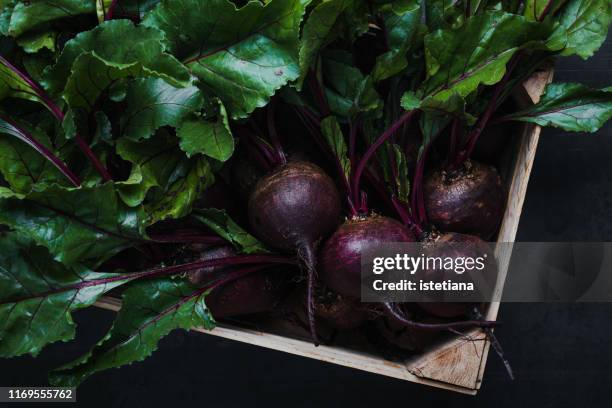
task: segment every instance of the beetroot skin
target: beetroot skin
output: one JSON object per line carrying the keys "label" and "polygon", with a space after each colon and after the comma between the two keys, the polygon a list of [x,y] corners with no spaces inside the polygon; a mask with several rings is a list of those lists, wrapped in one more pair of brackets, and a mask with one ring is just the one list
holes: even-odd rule
{"label": "beetroot skin", "polygon": [[437,170],[428,175],[424,185],[425,205],[428,219],[442,231],[452,231],[476,235],[484,239],[490,238],[497,231],[504,209],[504,192],[502,187],[501,178],[495,167],[467,160],[461,168],[451,172],[443,170]]}
{"label": "beetroot skin", "polygon": [[[220,318],[264,312],[273,309],[284,291],[286,275],[276,271],[263,271],[249,274],[227,283],[213,290],[206,298],[206,303],[215,318]],[[236,256],[237,254],[233,247],[227,246],[222,246],[210,248],[203,248],[196,243],[187,248],[190,253],[184,255],[190,257],[189,261],[202,260],[212,260]],[[222,278],[224,274],[231,273],[235,267],[229,266],[216,266],[200,268],[189,273],[188,278],[194,285],[205,285],[217,279]]]}
{"label": "beetroot skin", "polygon": [[361,293],[361,255],[362,251],[390,242],[414,242],[415,238],[412,232],[399,222],[393,219],[377,215],[373,215],[365,217],[355,217],[346,221],[336,231],[325,243],[320,254],[321,269],[321,280],[331,289],[343,295],[359,298]]}
{"label": "beetroot skin", "polygon": [[206,303],[215,318],[221,318],[266,312],[275,308],[285,291],[286,287],[286,275],[281,272],[275,271],[264,271],[262,272],[255,272],[228,283],[214,290],[206,299]]}
{"label": "beetroot skin", "polygon": [[305,245],[311,245],[332,231],[337,225],[341,211],[340,197],[334,182],[317,166],[309,162],[295,161],[281,167],[258,182],[249,200],[249,220],[258,237],[270,246],[283,250],[298,250]]}
{"label": "beetroot skin", "polygon": [[[478,281],[485,281],[489,286],[493,286],[497,278],[497,267],[493,251],[489,245],[477,236],[457,233],[445,233],[435,238],[435,245],[428,252],[428,256],[445,258],[448,257],[455,258],[466,257],[475,258],[486,254],[485,268],[481,271],[476,271],[466,272],[461,275],[463,282],[473,282],[478,288]],[[453,318],[465,316],[478,304],[463,302],[418,302],[419,307],[431,315],[444,318]],[[437,280],[441,281],[454,278],[453,280],[457,281],[454,271],[427,271],[424,277],[427,280]],[[446,245],[444,244],[461,244],[458,246]],[[454,276],[447,276],[452,273]],[[479,276],[473,275],[477,273]]]}
{"label": "beetroot skin", "polygon": [[[329,290],[318,287],[315,293],[315,313],[316,317],[326,323],[330,328],[342,331],[353,330],[363,325],[368,318],[368,312],[363,306],[357,298],[341,295]],[[304,299],[306,302],[306,295]]]}

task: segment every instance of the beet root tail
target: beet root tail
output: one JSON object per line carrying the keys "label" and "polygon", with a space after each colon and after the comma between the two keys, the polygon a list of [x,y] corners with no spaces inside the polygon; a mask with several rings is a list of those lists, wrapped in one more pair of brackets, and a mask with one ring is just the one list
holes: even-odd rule
{"label": "beet root tail", "polygon": [[298,254],[303,263],[306,270],[307,278],[307,311],[309,327],[312,339],[315,346],[320,344],[316,328],[315,303],[314,295],[317,276],[316,269],[316,257],[314,252],[313,243],[306,243],[301,245],[298,251]]}
{"label": "beet root tail", "polygon": [[479,327],[485,329],[498,326],[500,323],[495,321],[475,320],[469,320],[444,323],[424,323],[411,320],[400,310],[396,304],[388,302],[385,302],[383,305],[393,318],[398,322],[408,327],[416,328],[426,330],[438,331]]}
{"label": "beet root tail", "polygon": [[[485,332],[490,342],[491,346],[498,356],[502,362],[510,378],[510,379],[514,380],[515,378],[513,370],[509,361],[506,357],[501,344],[491,328],[486,328]],[[478,308],[474,308],[472,314],[478,319],[482,321],[483,317]]]}

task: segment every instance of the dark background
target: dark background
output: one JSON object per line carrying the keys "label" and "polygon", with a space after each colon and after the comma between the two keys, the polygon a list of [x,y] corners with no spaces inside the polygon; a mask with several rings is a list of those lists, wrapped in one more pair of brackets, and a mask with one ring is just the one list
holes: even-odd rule
{"label": "dark background", "polygon": [[[197,405],[212,407],[257,406],[307,407],[342,406],[385,406],[395,404],[403,406],[450,405],[457,407],[610,407],[609,391],[612,386],[612,304],[503,304],[499,317],[504,325],[497,333],[513,365],[517,379],[511,382],[496,355],[490,354],[482,388],[476,397],[462,395],[265,349],[200,334],[176,331],[162,341],[157,352],[144,362],[95,375],[78,389],[79,405],[90,407],[133,407]],[[521,241],[612,241],[612,124],[608,125],[597,134],[568,134],[550,129],[544,131],[534,165],[517,239]],[[47,385],[47,371],[82,354],[104,334],[112,321],[114,313],[93,309],[77,313],[78,341],[48,347],[37,359],[27,357],[0,361],[0,386]],[[578,81],[594,87],[611,86],[612,41],[608,40],[598,54],[586,63],[578,58],[563,59],[556,64],[556,81]]]}

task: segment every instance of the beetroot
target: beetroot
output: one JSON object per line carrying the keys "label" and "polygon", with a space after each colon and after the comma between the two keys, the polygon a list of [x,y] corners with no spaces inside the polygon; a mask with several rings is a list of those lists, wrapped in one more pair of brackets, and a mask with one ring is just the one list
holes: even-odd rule
{"label": "beetroot", "polygon": [[[357,298],[341,295],[321,287],[317,287],[315,294],[315,316],[333,329],[342,331],[353,330],[363,325],[368,318],[368,312],[364,306]],[[307,306],[307,297],[303,296],[305,303]]]}
{"label": "beetroot", "polygon": [[302,161],[293,161],[282,166],[259,181],[249,199],[249,221],[257,236],[270,246],[281,250],[297,252],[307,270],[309,294],[309,321],[313,338],[317,344],[314,315],[313,289],[314,291],[316,259],[313,247],[319,240],[334,230],[338,223],[341,211],[340,197],[334,182],[317,166],[311,163]]}
{"label": "beetroot", "polygon": [[359,216],[349,219],[339,227],[336,231],[325,243],[320,253],[321,269],[321,279],[329,288],[340,294],[359,298],[361,294],[361,255],[362,251],[390,242],[414,242],[415,238],[412,232],[396,220],[386,217],[373,214],[374,215],[363,217]]}
{"label": "beetroot", "polygon": [[484,239],[490,238],[497,231],[504,209],[504,192],[502,187],[501,178],[495,167],[468,160],[459,168],[453,171],[439,170],[434,171],[426,178],[424,187],[426,212],[430,221],[442,231],[452,231],[476,235]]}
{"label": "beetroot", "polygon": [[291,251],[296,250],[306,257],[307,247],[311,247],[317,241],[335,228],[339,219],[341,210],[339,194],[332,180],[317,166],[307,162],[298,161],[288,163],[259,181],[249,199],[249,219],[252,227],[259,238],[269,245],[278,249]]}
{"label": "beetroot", "polygon": [[[497,267],[492,249],[486,242],[476,236],[457,233],[445,233],[434,238],[432,245],[428,251],[427,255],[432,257],[469,258],[476,258],[486,255],[485,268],[481,271],[476,270],[463,272],[460,282],[473,282],[477,288],[480,282],[484,282],[492,288],[497,277]],[[431,315],[444,318],[453,318],[467,315],[478,304],[467,302],[418,302],[420,307]],[[428,270],[424,276],[425,280],[433,280],[440,281],[451,279],[458,282],[456,272],[448,271]]]}
{"label": "beetroot", "polygon": [[206,303],[214,317],[218,319],[228,317],[259,313],[269,311],[275,308],[284,293],[286,286],[286,275],[279,271],[262,271],[253,273],[230,282],[214,290],[206,299]]}

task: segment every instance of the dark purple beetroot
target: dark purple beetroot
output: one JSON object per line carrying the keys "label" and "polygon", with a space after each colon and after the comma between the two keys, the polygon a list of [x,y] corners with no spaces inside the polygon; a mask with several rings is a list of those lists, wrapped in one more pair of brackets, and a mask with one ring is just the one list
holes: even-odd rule
{"label": "dark purple beetroot", "polygon": [[[441,281],[451,279],[456,282],[473,282],[476,288],[482,287],[482,282],[493,288],[497,277],[497,266],[492,248],[478,236],[456,233],[446,233],[438,236],[427,251],[427,255],[431,257],[452,258],[476,258],[486,255],[485,268],[481,271],[476,270],[464,272],[461,276],[461,280],[457,279],[455,272],[431,270],[426,272],[424,279],[428,280]],[[418,302],[419,307],[431,315],[444,318],[464,317],[479,304],[468,302],[431,302]]]}
{"label": "dark purple beetroot", "polygon": [[275,248],[287,251],[304,250],[304,246],[311,246],[322,237],[334,230],[338,223],[341,211],[340,195],[332,179],[317,166],[311,163],[300,161],[295,161],[281,167],[258,182],[249,200],[249,217],[250,223],[257,236],[267,244]]}
{"label": "dark purple beetroot", "polygon": [[390,218],[374,214],[366,217],[355,217],[344,222],[325,243],[320,253],[321,270],[321,280],[332,290],[343,295],[359,298],[361,294],[361,255],[362,251],[391,242],[414,242],[415,238],[412,232],[399,222]]}
{"label": "dark purple beetroot", "polygon": [[[331,328],[341,331],[353,330],[363,325],[368,318],[369,314],[363,304],[356,298],[339,294],[321,287],[317,287],[315,294],[315,316],[326,324]],[[303,306],[307,306],[307,296],[303,296],[304,301]]]}
{"label": "dark purple beetroot", "polygon": [[[239,278],[214,289],[206,299],[206,303],[214,317],[218,318],[259,313],[272,310],[282,295],[285,287],[286,275],[275,271],[259,271]],[[184,252],[182,262],[191,262],[197,260],[210,260],[236,256],[235,250],[229,246],[206,248],[199,244],[192,244]],[[207,285],[236,269],[231,266],[204,267],[188,273],[188,278],[194,285]]]}
{"label": "dark purple beetroot", "polygon": [[281,250],[297,252],[305,267],[308,276],[309,322],[314,342],[318,343],[316,336],[313,295],[316,276],[316,259],[314,247],[317,242],[335,229],[341,215],[341,205],[339,193],[332,179],[316,165],[303,161],[293,161],[282,166],[259,181],[255,187],[249,199],[249,221],[256,235],[270,246]]}
{"label": "dark purple beetroot", "polygon": [[262,271],[260,272],[255,272],[228,283],[214,290],[206,299],[206,303],[214,317],[218,319],[228,317],[259,313],[270,311],[274,309],[281,299],[287,287],[286,282],[286,275],[278,271]]}
{"label": "dark purple beetroot", "polygon": [[475,235],[485,239],[491,238],[498,228],[505,207],[504,194],[500,176],[495,167],[468,160],[462,167],[452,172],[437,170],[429,174],[424,183],[425,204],[428,220],[442,231],[452,231]]}
{"label": "dark purple beetroot", "polygon": [[[193,244],[188,248],[186,249],[181,262],[192,262],[198,260],[211,260],[235,256],[237,255],[234,249],[229,246],[223,246],[208,248],[199,244]],[[208,283],[213,279],[218,278],[220,272],[227,270],[229,266],[216,266],[214,267],[206,267],[198,269],[188,273],[188,278],[193,284],[200,285]]]}

